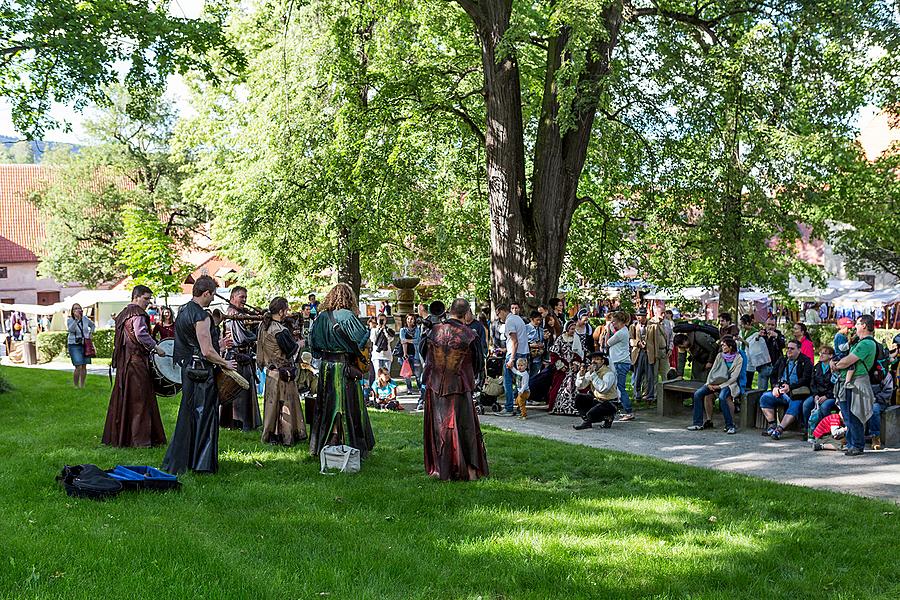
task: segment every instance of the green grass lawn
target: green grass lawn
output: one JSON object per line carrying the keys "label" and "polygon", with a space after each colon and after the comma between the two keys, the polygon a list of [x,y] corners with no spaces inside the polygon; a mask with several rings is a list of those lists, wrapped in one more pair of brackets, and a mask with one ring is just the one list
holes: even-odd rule
{"label": "green grass lawn", "polygon": [[[422,465],[421,416],[379,413],[371,415],[379,444],[359,475],[323,476],[305,446],[289,450],[261,445],[257,435],[222,432],[218,476],[185,476],[181,493],[124,495],[104,503],[68,498],[53,478],[64,464],[160,464],[164,450],[116,450],[99,444],[110,384],[105,378],[89,377],[85,391],[72,390],[67,373],[3,368],[16,390],[0,397],[0,597],[11,598],[440,598],[900,598],[897,544],[900,534],[897,505],[666,463],[662,461],[528,437],[485,427],[485,438],[493,476],[476,483],[442,483],[426,478]],[[172,431],[178,402],[160,399],[167,433]]]}

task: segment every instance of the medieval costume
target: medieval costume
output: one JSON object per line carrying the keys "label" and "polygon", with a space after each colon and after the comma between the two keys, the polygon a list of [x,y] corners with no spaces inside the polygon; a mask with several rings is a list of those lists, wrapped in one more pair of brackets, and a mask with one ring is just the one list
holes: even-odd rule
{"label": "medieval costume", "polygon": [[116,372],[102,439],[103,444],[121,447],[148,447],[164,444],[166,439],[154,388],[149,362],[150,353],[157,345],[149,334],[150,326],[149,316],[143,308],[132,303],[119,313],[115,321],[114,349],[111,364]]}
{"label": "medieval costume", "polygon": [[[261,419],[257,394],[257,378],[256,361],[254,356],[258,336],[241,321],[232,319],[225,321],[226,332],[230,332],[234,343],[232,357],[238,364],[236,371],[250,383],[249,390],[240,389],[233,401],[220,405],[220,427],[234,429],[240,429],[245,432],[257,429],[261,423]],[[242,314],[232,306],[228,307],[228,315],[233,316]]]}
{"label": "medieval costume", "polygon": [[175,325],[174,362],[182,367],[182,398],[174,433],[163,462],[162,469],[175,475],[190,469],[194,471],[214,473],[218,471],[218,431],[219,425],[218,396],[212,365],[202,355],[196,332],[196,323],[202,323],[209,328],[213,347],[218,348],[219,339],[218,330],[213,326],[212,317],[194,299],[179,310]]}
{"label": "medieval costume", "polygon": [[488,467],[483,439],[473,402],[473,392],[475,385],[475,373],[483,368],[480,346],[474,332],[461,321],[451,318],[445,323],[434,325],[423,343],[422,351],[425,361],[423,378],[426,383],[424,425],[424,461],[427,474],[442,480],[474,480],[488,475]]}
{"label": "medieval costume", "polygon": [[550,350],[550,363],[554,367],[553,378],[548,398],[548,409],[551,414],[566,415],[578,415],[575,403],[575,381],[577,374],[577,365],[573,366],[574,362],[582,363],[587,350],[587,340],[592,338],[587,332],[581,334],[577,333],[570,335],[568,326],[566,332],[556,339]]}
{"label": "medieval costume", "polygon": [[362,458],[367,457],[375,442],[359,379],[366,375],[356,365],[356,357],[369,340],[369,331],[351,311],[343,309],[321,312],[312,325],[309,337],[309,346],[314,357],[321,360],[316,398],[308,398],[306,409],[307,421],[310,425],[310,452],[317,457],[324,446],[343,443],[359,450]]}
{"label": "medieval costume", "polygon": [[256,364],[266,371],[264,399],[264,419],[262,435],[262,442],[291,446],[307,437],[306,428],[301,411],[297,382],[297,370],[294,357],[299,348],[290,330],[277,320],[273,320],[265,331],[260,332],[257,348]]}

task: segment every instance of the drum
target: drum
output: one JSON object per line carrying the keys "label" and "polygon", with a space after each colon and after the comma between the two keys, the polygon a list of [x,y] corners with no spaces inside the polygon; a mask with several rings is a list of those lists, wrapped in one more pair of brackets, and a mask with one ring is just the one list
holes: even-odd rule
{"label": "drum", "polygon": [[166,356],[160,356],[155,353],[152,355],[151,366],[154,387],[156,395],[165,397],[174,396],[181,390],[182,382],[181,367],[174,362],[172,357],[174,350],[174,339],[163,339],[158,346],[165,351]]}
{"label": "drum", "polygon": [[249,384],[246,379],[236,372],[227,372],[223,369],[217,369],[215,377],[220,404],[226,405],[232,403],[237,396],[243,391],[249,389]]}

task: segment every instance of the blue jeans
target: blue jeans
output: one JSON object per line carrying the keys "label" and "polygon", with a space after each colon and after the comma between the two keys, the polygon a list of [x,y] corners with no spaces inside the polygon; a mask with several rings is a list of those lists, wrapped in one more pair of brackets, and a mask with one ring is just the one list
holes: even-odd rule
{"label": "blue jeans", "polygon": [[863,451],[865,440],[865,425],[850,411],[852,394],[853,390],[849,389],[845,392],[845,399],[840,402],[841,411],[847,430],[846,444],[848,448],[855,448]]}
{"label": "blue jeans", "polygon": [[[802,411],[804,427],[809,428],[810,417],[815,406],[815,401],[814,396],[809,396],[803,403]],[[819,420],[833,411],[837,409],[837,402],[833,399],[827,399],[819,405]]]}
{"label": "blue jeans", "polygon": [[633,411],[626,387],[628,373],[631,368],[630,362],[619,362],[614,364],[617,381],[617,386],[623,408],[626,414],[631,414]]}
{"label": "blue jeans", "polygon": [[[693,425],[699,426],[703,426],[704,398],[714,392],[709,389],[708,385],[704,385],[696,391],[693,396]],[[728,401],[731,396],[730,388],[724,387],[719,392],[720,408],[724,418],[726,426],[730,428],[735,426]]]}
{"label": "blue jeans", "polygon": [[884,406],[876,401],[873,405],[873,413],[868,422],[867,421],[869,435],[873,436],[880,436],[881,428],[881,414]]}
{"label": "blue jeans", "polygon": [[771,392],[767,392],[761,395],[759,404],[761,409],[775,409],[778,407],[786,407],[785,415],[790,415],[799,421],[802,417],[803,407],[803,400],[795,400],[784,394],[777,397]]}
{"label": "blue jeans", "polygon": [[[514,376],[510,369],[508,369],[507,364],[509,361],[509,354],[504,359],[503,372],[505,399],[505,410],[508,412],[512,412],[514,408],[515,395],[513,390],[514,386]],[[513,360],[514,367],[519,358],[521,358],[527,361],[530,356],[526,353],[521,354],[516,354]]]}
{"label": "blue jeans", "polygon": [[757,390],[766,390],[771,388],[772,383],[771,379],[773,368],[772,362],[759,367],[755,370],[758,373]]}

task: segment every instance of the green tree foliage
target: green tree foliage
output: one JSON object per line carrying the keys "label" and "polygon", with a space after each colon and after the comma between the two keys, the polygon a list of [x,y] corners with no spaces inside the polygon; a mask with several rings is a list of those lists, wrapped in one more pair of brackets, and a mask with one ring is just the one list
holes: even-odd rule
{"label": "green tree foliage", "polygon": [[835,249],[847,259],[847,267],[858,272],[869,270],[888,273],[900,277],[900,182],[900,152],[892,148],[871,162],[867,160],[859,146],[848,144],[843,154],[835,150],[836,155],[841,156],[840,167],[828,191],[832,197]]}
{"label": "green tree foliage", "polygon": [[79,109],[90,103],[104,105],[109,102],[104,89],[120,80],[120,70],[125,69],[123,81],[136,99],[129,107],[131,117],[146,119],[145,107],[152,106],[156,90],[163,88],[167,75],[192,69],[214,77],[208,61],[209,56],[221,57],[230,64],[241,65],[243,60],[225,41],[220,29],[225,14],[218,2],[208,1],[203,19],[191,19],[174,16],[168,12],[169,3],[146,0],[0,0],[0,96],[11,99],[14,126],[29,137],[37,137],[48,127],[57,126],[48,114],[52,102],[72,104]]}
{"label": "green tree foliage", "polygon": [[93,287],[101,282],[117,280],[131,273],[129,265],[121,260],[117,243],[126,232],[123,216],[128,207],[135,207],[159,221],[165,235],[171,237],[178,248],[189,244],[198,226],[206,220],[206,212],[183,200],[180,191],[181,176],[179,170],[184,157],[171,156],[168,146],[176,118],[170,107],[159,99],[147,108],[147,121],[136,121],[128,115],[129,94],[121,88],[112,88],[107,91],[112,101],[96,120],[87,124],[87,129],[100,144],[83,148],[77,155],[67,152],[51,152],[45,160],[56,170],[49,189],[33,199],[46,215],[47,238],[40,270],[42,274],[63,281],[77,281]]}
{"label": "green tree foliage", "polygon": [[181,261],[174,241],[165,231],[165,227],[155,215],[141,208],[129,206],[122,215],[124,232],[122,237],[116,244],[120,262],[135,285],[142,284],[147,285],[157,294],[180,291],[180,287],[191,270],[190,266]]}
{"label": "green tree foliage", "polygon": [[[480,46],[485,89],[487,174],[492,220],[492,273],[498,298],[522,297],[530,288],[545,296],[554,295],[563,266],[590,272],[592,262],[565,254],[570,235],[582,250],[599,224],[617,216],[637,223],[618,252],[661,280],[716,282],[732,290],[745,283],[784,285],[787,272],[801,269],[790,255],[799,220],[820,230],[823,214],[812,198],[822,191],[816,158],[836,138],[849,136],[848,122],[868,96],[879,59],[874,46],[893,56],[898,24],[890,2],[763,2],[732,0],[706,2],[650,1],[509,2],[504,0],[456,0],[472,25]],[[607,239],[615,239],[621,226],[617,224]],[[582,213],[588,202],[598,213]]]}
{"label": "green tree foliage", "polygon": [[358,290],[364,277],[373,287],[406,270],[417,275],[437,264],[455,291],[471,288],[474,273],[485,273],[487,264],[484,191],[478,187],[478,142],[470,128],[447,115],[458,106],[431,88],[456,72],[452,56],[440,56],[433,43],[448,24],[435,11],[417,10],[412,5],[315,1],[304,5],[258,4],[231,25],[229,34],[250,60],[247,71],[216,86],[197,83],[198,116],[183,122],[179,130],[180,148],[197,159],[183,188],[187,196],[205,204],[214,215],[214,235],[228,253],[255,273],[254,284],[268,290],[295,293],[326,279],[331,271]]}

